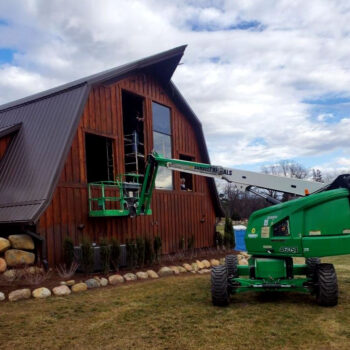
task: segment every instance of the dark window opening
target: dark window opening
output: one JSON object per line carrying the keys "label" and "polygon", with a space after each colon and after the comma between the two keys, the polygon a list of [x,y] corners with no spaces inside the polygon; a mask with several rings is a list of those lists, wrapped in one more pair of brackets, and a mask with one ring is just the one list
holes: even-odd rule
{"label": "dark window opening", "polygon": [[144,137],[144,98],[126,91],[122,91],[122,103],[123,117],[124,139],[125,169],[125,173],[140,174],[144,174],[145,170],[145,160]]}
{"label": "dark window opening", "polygon": [[[153,150],[167,158],[172,158],[171,119],[171,115],[170,108],[162,105],[152,101],[152,113],[153,135]],[[173,190],[173,176],[172,171],[161,166],[158,170],[156,181],[156,188],[162,189]]]}
{"label": "dark window opening", "polygon": [[87,176],[87,183],[102,181],[114,181],[114,174],[113,170],[114,166],[113,159],[113,140],[108,138],[92,134],[86,133],[85,136],[86,160]]}
{"label": "dark window opening", "polygon": [[[193,191],[194,189],[193,182],[194,184],[193,178],[193,174],[188,173],[180,172],[180,189],[183,191]],[[194,157],[183,155],[180,154],[179,157],[180,160],[190,161],[194,161]]]}
{"label": "dark window opening", "polygon": [[290,236],[289,235],[289,221],[288,219],[284,219],[283,221],[276,223],[273,227],[273,236],[278,237]]}

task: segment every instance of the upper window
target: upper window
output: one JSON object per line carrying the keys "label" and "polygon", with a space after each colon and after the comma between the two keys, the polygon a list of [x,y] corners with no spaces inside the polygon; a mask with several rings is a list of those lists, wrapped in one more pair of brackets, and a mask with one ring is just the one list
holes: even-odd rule
{"label": "upper window", "polygon": [[[171,116],[169,108],[154,102],[152,102],[152,110],[153,132],[153,150],[165,157],[172,158],[171,121]],[[156,188],[162,189],[166,189],[173,190],[173,178],[172,171],[161,166],[158,170],[156,181]]]}
{"label": "upper window", "polygon": [[[194,190],[193,175],[190,173],[180,172],[180,189],[183,191],[190,191],[190,192]],[[194,161],[194,157],[189,156],[180,154],[179,157],[180,160],[190,161]]]}
{"label": "upper window", "polygon": [[277,223],[273,226],[273,236],[278,237],[283,237],[288,236],[290,235],[289,226],[289,220],[287,219],[285,219]]}

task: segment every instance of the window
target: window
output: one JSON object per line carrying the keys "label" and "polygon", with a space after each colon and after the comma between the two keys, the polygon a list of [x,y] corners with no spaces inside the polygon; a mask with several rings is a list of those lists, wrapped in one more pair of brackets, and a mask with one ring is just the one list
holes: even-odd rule
{"label": "window", "polygon": [[[153,140],[153,149],[158,153],[170,158],[172,157],[171,136],[171,127],[170,110],[169,108],[154,102],[152,102]],[[161,166],[158,170],[156,181],[156,188],[162,189],[166,189],[173,190],[173,178],[172,171]]]}
{"label": "window", "polygon": [[284,220],[280,222],[275,224],[273,227],[273,236],[276,237],[282,237],[289,236],[289,221],[288,219],[284,219]]}
{"label": "window", "polygon": [[[180,189],[183,191],[192,191],[194,190],[193,181],[193,175],[189,173],[180,172]],[[180,160],[190,161],[194,161],[194,157],[183,155],[180,154],[179,157]]]}
{"label": "window", "polygon": [[92,134],[86,133],[85,136],[86,161],[87,177],[87,183],[102,181],[113,181],[114,179],[113,170],[114,166],[113,161],[113,140],[109,138],[104,137]]}

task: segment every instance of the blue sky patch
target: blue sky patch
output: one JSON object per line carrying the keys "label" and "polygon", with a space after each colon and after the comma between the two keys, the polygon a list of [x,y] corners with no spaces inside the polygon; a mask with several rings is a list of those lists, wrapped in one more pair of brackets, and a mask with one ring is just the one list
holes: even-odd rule
{"label": "blue sky patch", "polygon": [[4,49],[0,48],[0,64],[9,63],[11,63],[13,59],[14,55],[16,52],[16,50],[8,49]]}
{"label": "blue sky patch", "polygon": [[264,138],[258,137],[256,138],[255,138],[250,142],[248,146],[266,146],[267,144],[266,140]]}
{"label": "blue sky patch", "polygon": [[227,31],[241,30],[258,31],[263,31],[266,27],[261,22],[254,20],[250,21],[238,21],[237,23],[226,26],[220,26],[219,24],[215,23],[202,23],[195,21],[191,21],[188,23],[192,31],[199,32],[204,32]]}

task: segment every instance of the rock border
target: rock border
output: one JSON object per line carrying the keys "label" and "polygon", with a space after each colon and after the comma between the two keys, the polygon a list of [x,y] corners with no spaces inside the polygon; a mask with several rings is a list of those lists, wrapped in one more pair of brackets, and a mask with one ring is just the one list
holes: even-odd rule
{"label": "rock border", "polygon": [[[86,291],[90,289],[94,289],[109,286],[116,286],[130,282],[131,283],[142,280],[151,280],[171,276],[177,276],[185,273],[190,274],[207,274],[211,272],[211,267],[225,264],[225,258],[219,259],[202,260],[202,261],[197,260],[191,263],[183,263],[182,266],[163,266],[159,268],[158,272],[149,269],[146,271],[138,271],[134,273],[129,272],[122,275],[118,273],[103,277],[97,276],[92,277],[85,281],[77,281],[73,280],[59,282],[61,283],[50,290],[45,287],[36,287],[32,292],[29,288],[14,290],[8,294],[7,299],[12,302],[27,299],[45,299],[53,296],[58,297],[64,297],[69,295]],[[247,253],[238,254],[239,264],[246,264],[249,257]],[[0,291],[0,302],[6,300],[6,295]]]}

